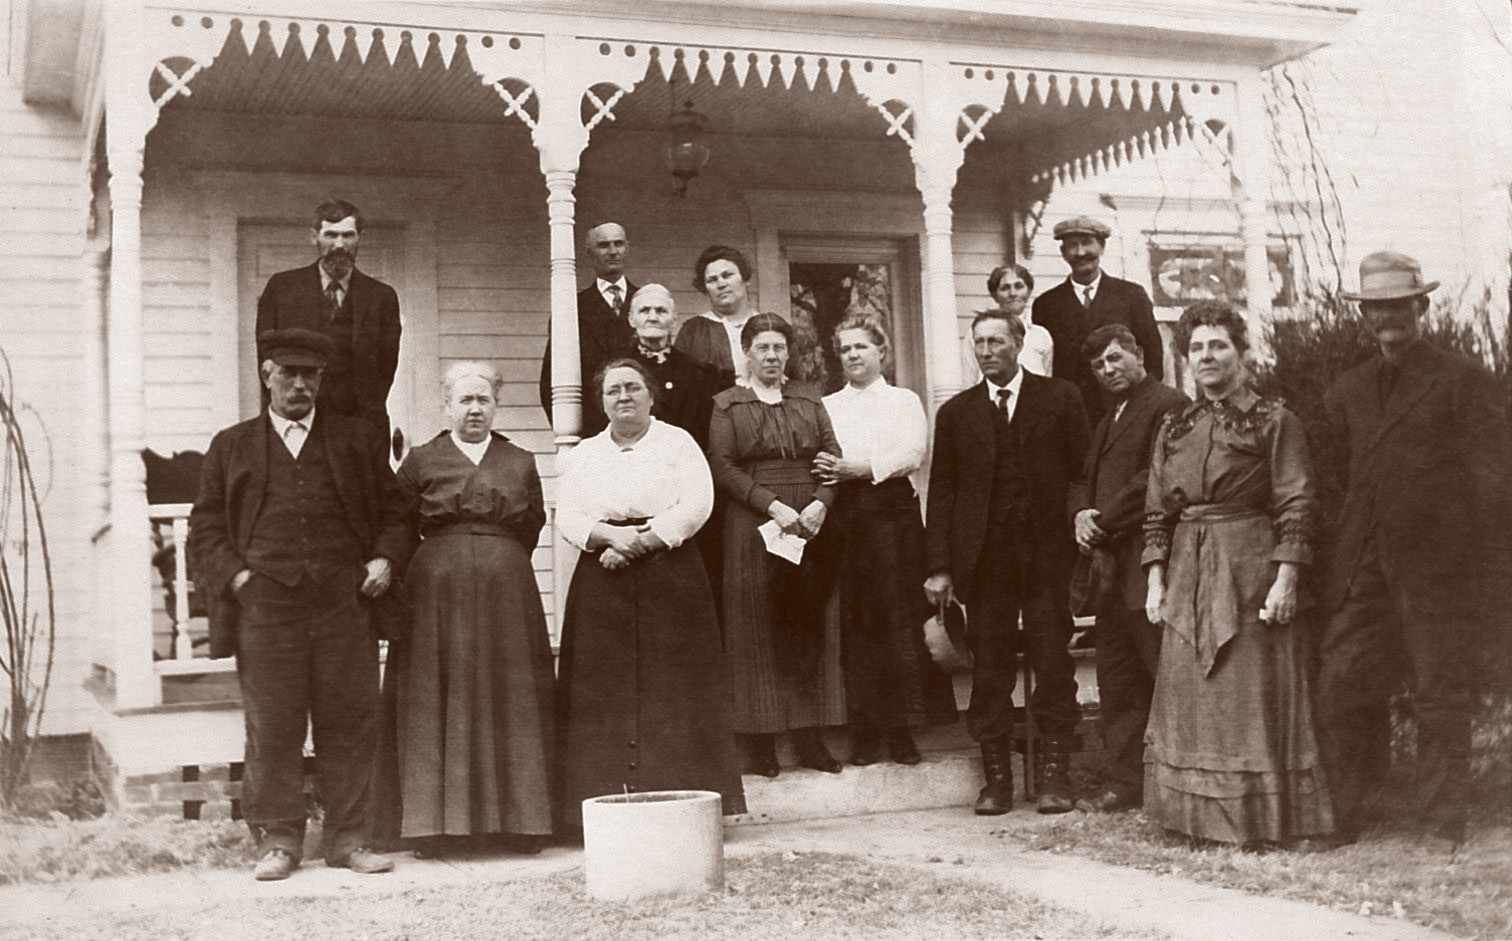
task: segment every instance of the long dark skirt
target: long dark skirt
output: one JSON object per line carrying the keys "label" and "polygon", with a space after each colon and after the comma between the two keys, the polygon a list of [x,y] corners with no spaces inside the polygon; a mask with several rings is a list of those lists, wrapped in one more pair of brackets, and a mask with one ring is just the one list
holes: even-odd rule
{"label": "long dark skirt", "polygon": [[379,753],[379,799],[374,829],[379,838],[496,833],[546,835],[552,832],[550,781],[555,741],[553,704],[554,686],[550,641],[528,549],[508,536],[455,533],[428,537],[417,551],[404,579],[412,610],[410,637],[390,645],[384,693],[384,720]]}
{"label": "long dark skirt", "polygon": [[844,560],[841,577],[841,638],[849,718],[852,725],[885,728],[950,723],[958,718],[951,680],[935,665],[925,645],[923,625],[932,612],[922,589],[925,578],[924,535],[917,497],[908,479],[898,478],[877,485],[865,480],[842,484],[834,515],[844,537]]}
{"label": "long dark skirt", "polygon": [[563,739],[564,820],[580,825],[582,800],[593,796],[660,790],[702,789],[722,794],[725,814],[744,813],[745,804],[729,716],[729,692],[712,598],[699,551],[691,541],[613,572],[604,569],[596,556],[585,554],[578,561],[567,599],[563,624],[557,722]]}
{"label": "long dark skirt", "polygon": [[[724,630],[734,704],[733,723],[736,733],[769,734],[808,727],[841,725],[846,722],[844,681],[840,666],[838,591],[831,591],[800,618],[783,602],[801,576],[794,565],[767,552],[758,527],[769,518],[732,499],[726,505],[725,535]],[[755,478],[791,507],[806,508],[815,489],[812,481],[789,483],[793,472],[758,473]],[[827,521],[819,536],[805,551],[804,563],[812,567],[825,564],[823,555],[839,548]]]}

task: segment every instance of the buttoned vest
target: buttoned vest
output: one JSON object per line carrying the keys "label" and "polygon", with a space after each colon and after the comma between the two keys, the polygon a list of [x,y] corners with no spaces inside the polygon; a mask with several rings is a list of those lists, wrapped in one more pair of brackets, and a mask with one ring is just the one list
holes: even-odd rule
{"label": "buttoned vest", "polygon": [[364,562],[362,544],[346,518],[330,466],[322,434],[311,430],[297,461],[273,432],[267,435],[268,459],[267,489],[247,549],[248,568],[293,588],[305,574],[318,583],[345,567]]}
{"label": "buttoned vest", "polygon": [[1009,423],[1000,408],[994,407],[993,427],[995,443],[995,457],[991,493],[989,501],[989,517],[994,523],[1014,518],[1023,519],[1029,504],[1029,487],[1020,438],[1016,423]]}

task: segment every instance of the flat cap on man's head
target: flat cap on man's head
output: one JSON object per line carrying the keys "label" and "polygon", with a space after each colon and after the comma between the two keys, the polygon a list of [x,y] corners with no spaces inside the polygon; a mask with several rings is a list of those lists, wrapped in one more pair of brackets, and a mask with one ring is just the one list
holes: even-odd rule
{"label": "flat cap on man's head", "polygon": [[1111,229],[1105,224],[1098,220],[1088,216],[1076,216],[1057,223],[1053,228],[1053,238],[1058,241],[1073,235],[1088,235],[1104,241],[1111,235]]}
{"label": "flat cap on man's head", "polygon": [[1389,251],[1379,251],[1366,256],[1360,263],[1360,290],[1356,292],[1341,292],[1341,298],[1352,301],[1366,301],[1389,300],[1427,295],[1437,288],[1441,282],[1436,281],[1424,283],[1419,263],[1412,257],[1401,253]]}
{"label": "flat cap on man's head", "polygon": [[258,345],[263,351],[263,358],[282,366],[299,366],[325,368],[334,355],[334,343],[329,337],[321,333],[301,328],[286,328],[266,331],[258,334]]}

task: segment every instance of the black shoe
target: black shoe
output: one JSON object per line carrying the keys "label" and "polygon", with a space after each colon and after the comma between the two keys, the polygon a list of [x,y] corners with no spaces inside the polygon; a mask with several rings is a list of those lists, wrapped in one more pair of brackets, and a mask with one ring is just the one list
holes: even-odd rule
{"label": "black shoe", "polygon": [[890,756],[895,763],[906,765],[915,765],[920,763],[921,756],[908,728],[900,726],[890,729],[888,733],[888,745]]}
{"label": "black shoe", "polygon": [[745,772],[768,778],[776,778],[781,770],[776,756],[774,735],[768,734],[752,734],[740,736],[744,742],[746,757]]}
{"label": "black shoe", "polygon": [[876,763],[880,757],[882,742],[882,731],[873,727],[856,727],[853,731],[850,763],[857,766],[866,766]]}
{"label": "black shoe", "polygon": [[974,812],[979,815],[1000,815],[1011,811],[1013,790],[1009,769],[1009,758],[1003,746],[997,742],[982,742],[981,747],[983,762],[983,770],[986,783],[980,792],[974,806]]}
{"label": "black shoe", "polygon": [[501,833],[500,842],[503,847],[510,852],[522,855],[536,855],[541,852],[544,838],[538,835],[531,834]]}
{"label": "black shoe", "polygon": [[798,760],[802,766],[826,773],[839,773],[842,769],[841,763],[832,756],[825,746],[818,728],[796,729],[793,734]]}

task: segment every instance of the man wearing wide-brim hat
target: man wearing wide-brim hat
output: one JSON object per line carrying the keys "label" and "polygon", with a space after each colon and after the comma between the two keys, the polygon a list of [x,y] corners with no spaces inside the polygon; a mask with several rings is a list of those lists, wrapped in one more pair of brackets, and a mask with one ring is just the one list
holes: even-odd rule
{"label": "man wearing wide-brim hat", "polygon": [[260,333],[261,376],[270,400],[262,414],[217,433],[208,450],[190,523],[188,555],[200,592],[209,599],[211,657],[236,656],[245,716],[246,752],[240,809],[256,841],[258,880],[286,879],[300,863],[306,820],[303,749],[307,727],[312,727],[324,817],[323,854],[327,864],[365,873],[388,871],[393,863],[366,849],[367,801],[376,742],[379,681],[377,645],[370,621],[371,612],[412,550],[401,493],[384,454],[371,446],[371,429],[360,419],[315,408],[323,372],[332,355],[333,342],[320,332],[293,328]]}
{"label": "man wearing wide-brim hat", "polygon": [[1147,372],[1157,380],[1163,380],[1164,355],[1161,335],[1153,315],[1153,305],[1143,286],[1106,274],[1099,263],[1112,230],[1104,223],[1088,216],[1076,216],[1056,222],[1052,232],[1071,271],[1067,280],[1045,292],[1033,302],[1032,321],[1049,332],[1053,343],[1052,376],[1074,382],[1080,389],[1090,425],[1095,426],[1108,405],[1108,396],[1080,353],[1087,336],[1099,327],[1118,323],[1130,329],[1144,355]]}
{"label": "man wearing wide-brim hat", "polygon": [[1507,473],[1512,464],[1501,392],[1484,365],[1434,346],[1420,335],[1436,282],[1424,282],[1418,262],[1404,254],[1382,250],[1361,261],[1359,290],[1342,296],[1358,303],[1365,326],[1376,339],[1379,355],[1340,376],[1324,399],[1338,456],[1336,469],[1345,492],[1323,598],[1329,618],[1322,642],[1319,684],[1319,739],[1343,843],[1358,837],[1362,797],[1382,771],[1378,732],[1387,720],[1389,701],[1404,675],[1410,677],[1417,732],[1416,816],[1428,844],[1450,851],[1465,839],[1473,700],[1469,663],[1507,556]]}

